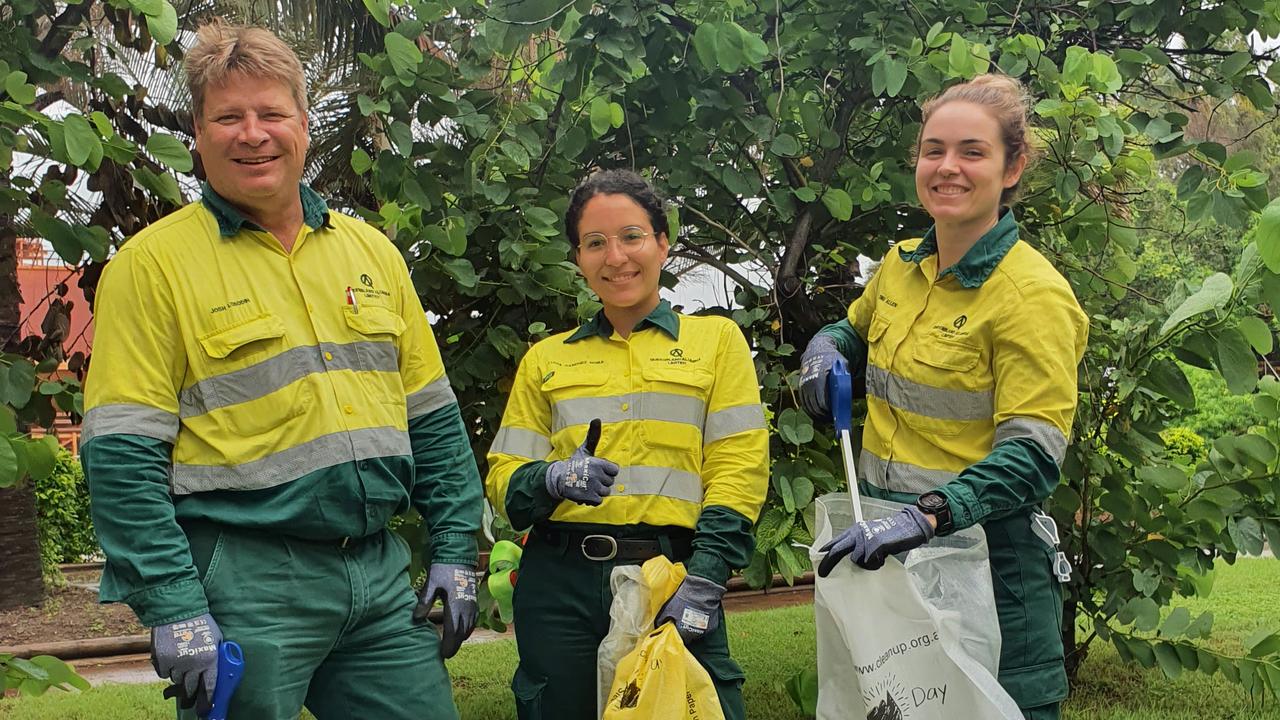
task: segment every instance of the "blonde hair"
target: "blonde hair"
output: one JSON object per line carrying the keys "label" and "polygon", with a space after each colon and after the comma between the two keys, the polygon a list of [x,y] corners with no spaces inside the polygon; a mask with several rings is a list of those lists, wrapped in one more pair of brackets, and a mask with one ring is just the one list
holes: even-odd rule
{"label": "blonde hair", "polygon": [[302,65],[294,51],[269,30],[260,27],[232,25],[218,17],[198,27],[196,43],[186,55],[185,70],[192,99],[193,117],[198,124],[203,113],[206,87],[224,82],[234,73],[243,73],[252,77],[279,81],[289,87],[300,111],[306,112],[305,85]]}
{"label": "blonde hair", "polygon": [[[968,102],[989,109],[999,125],[1005,152],[1005,169],[1009,169],[1021,156],[1028,160],[1022,176],[1035,160],[1037,155],[1028,123],[1028,110],[1030,99],[1023,85],[1015,78],[1000,74],[982,74],[967,82],[955,85],[923,103],[921,129],[917,142],[923,137],[924,129],[934,112],[947,103],[958,101]],[[1016,199],[1021,183],[1021,177],[1018,183],[1002,192],[1000,203],[1006,206]]]}

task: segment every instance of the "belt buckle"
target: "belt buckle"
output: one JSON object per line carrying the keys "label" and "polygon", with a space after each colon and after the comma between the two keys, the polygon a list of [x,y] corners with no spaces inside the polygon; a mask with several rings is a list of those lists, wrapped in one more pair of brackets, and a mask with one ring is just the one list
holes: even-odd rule
{"label": "belt buckle", "polygon": [[[580,548],[584,557],[590,560],[603,562],[611,560],[617,556],[618,548],[617,542],[615,538],[609,535],[597,534],[584,536]],[[608,554],[603,556],[593,555],[588,549],[588,543],[594,540],[600,540],[607,541],[609,548]]]}

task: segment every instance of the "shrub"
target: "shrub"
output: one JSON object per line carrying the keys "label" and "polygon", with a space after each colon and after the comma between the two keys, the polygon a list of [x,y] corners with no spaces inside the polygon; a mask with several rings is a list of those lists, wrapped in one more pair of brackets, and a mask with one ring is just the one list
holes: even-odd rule
{"label": "shrub", "polygon": [[86,561],[100,553],[90,513],[90,501],[88,487],[79,460],[68,451],[58,450],[53,472],[46,478],[35,482],[35,486],[41,558],[47,572],[55,568],[58,563]]}

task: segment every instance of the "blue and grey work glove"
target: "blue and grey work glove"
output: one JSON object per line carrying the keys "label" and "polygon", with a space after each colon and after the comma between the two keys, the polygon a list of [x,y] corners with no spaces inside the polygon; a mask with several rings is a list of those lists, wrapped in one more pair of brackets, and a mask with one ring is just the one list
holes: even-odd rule
{"label": "blue and grey work glove", "polygon": [[828,335],[818,334],[813,337],[806,348],[802,358],[799,395],[800,405],[812,419],[822,421],[831,421],[830,405],[827,396],[827,377],[836,361],[844,359],[843,355],[838,351],[835,340]]}
{"label": "blue and grey work glove", "polygon": [[605,459],[594,456],[601,434],[601,422],[599,418],[591,420],[585,440],[569,458],[551,463],[546,470],[545,481],[547,491],[555,500],[569,500],[579,504],[598,507],[609,494],[620,466]]}
{"label": "blue and grey work glove", "polygon": [[426,581],[413,614],[413,620],[424,621],[438,598],[443,602],[442,636],[440,648],[441,656],[446,659],[453,657],[474,629],[478,615],[477,586],[474,568],[461,564],[432,563]]}
{"label": "blue and grey work glove", "polygon": [[223,639],[222,633],[211,615],[207,613],[185,620],[151,628],[152,664],[159,677],[169,679],[173,684],[164,690],[164,698],[177,698],[179,707],[186,709],[195,708],[200,716],[210,713],[217,678],[219,647]]}
{"label": "blue and grey work glove", "polygon": [[659,612],[655,621],[655,626],[660,626],[667,621],[674,623],[681,638],[686,645],[696,641],[715,630],[719,626],[721,600],[727,589],[708,579],[688,574],[676,591]]}
{"label": "blue and grey work glove", "polygon": [[847,555],[856,564],[868,570],[876,570],[883,566],[888,556],[916,548],[934,538],[935,531],[924,514],[914,506],[907,506],[897,513],[886,518],[856,523],[826,544],[818,552],[827,553],[819,564],[818,574],[824,578]]}

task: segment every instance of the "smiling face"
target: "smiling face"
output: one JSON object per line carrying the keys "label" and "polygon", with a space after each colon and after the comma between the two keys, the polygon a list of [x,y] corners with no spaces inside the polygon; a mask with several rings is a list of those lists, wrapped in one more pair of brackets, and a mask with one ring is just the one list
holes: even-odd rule
{"label": "smiling face", "polygon": [[[578,224],[577,264],[588,285],[599,297],[606,311],[638,308],[647,312],[657,305],[660,271],[668,256],[669,244],[665,233],[655,234],[648,214],[642,206],[626,194],[598,194],[588,200],[582,209]],[[603,235],[605,239],[595,238],[590,236]]]}
{"label": "smiling face", "polygon": [[283,202],[298,202],[298,185],[302,177],[304,161],[309,142],[306,115],[295,101],[288,85],[283,82],[235,73],[224,82],[206,87],[203,114],[196,124],[196,147],[200,154],[209,183],[218,194],[239,208],[251,210]]}
{"label": "smiling face", "polygon": [[1025,155],[1006,166],[1006,153],[998,120],[992,113],[980,105],[964,101],[951,101],[935,110],[922,130],[915,176],[917,193],[923,206],[939,226],[959,226],[992,224],[996,221],[1002,192],[1016,185],[1026,164]]}

